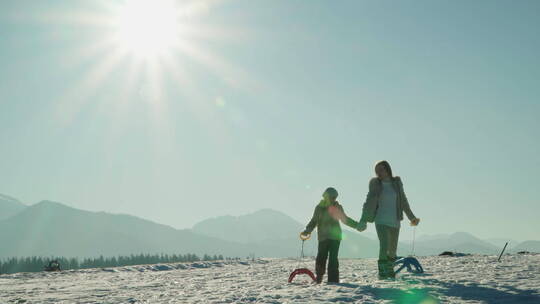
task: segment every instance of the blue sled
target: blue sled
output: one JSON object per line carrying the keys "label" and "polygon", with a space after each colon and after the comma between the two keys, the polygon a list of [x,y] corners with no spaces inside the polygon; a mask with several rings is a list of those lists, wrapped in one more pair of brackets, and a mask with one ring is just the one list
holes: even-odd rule
{"label": "blue sled", "polygon": [[402,265],[394,272],[398,273],[405,268],[407,268],[407,271],[413,273],[424,273],[424,271],[421,265],[417,259],[413,257],[404,257],[406,258],[401,258],[397,260],[394,262],[394,266]]}

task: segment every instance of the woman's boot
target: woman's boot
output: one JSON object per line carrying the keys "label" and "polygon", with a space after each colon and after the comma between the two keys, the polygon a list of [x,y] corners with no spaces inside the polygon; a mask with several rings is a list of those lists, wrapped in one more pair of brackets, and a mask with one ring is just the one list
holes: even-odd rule
{"label": "woman's boot", "polygon": [[394,259],[388,259],[386,263],[386,274],[387,278],[395,279],[394,263]]}
{"label": "woman's boot", "polygon": [[386,271],[387,264],[387,260],[378,260],[378,277],[381,281],[382,280],[387,278],[387,269]]}

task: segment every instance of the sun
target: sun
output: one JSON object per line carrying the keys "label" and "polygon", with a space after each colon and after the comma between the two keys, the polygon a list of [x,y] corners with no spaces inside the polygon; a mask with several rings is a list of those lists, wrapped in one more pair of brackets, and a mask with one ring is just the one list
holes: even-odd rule
{"label": "sun", "polygon": [[180,15],[174,1],[164,0],[128,0],[119,8],[116,20],[116,32],[115,39],[119,48],[138,57],[152,58],[160,55],[177,47],[180,42],[181,27]]}
{"label": "sun", "polygon": [[[73,48],[66,51],[66,65],[83,69],[71,86],[58,99],[55,111],[62,123],[69,124],[91,103],[97,103],[95,96],[107,91],[101,101],[108,115],[115,115],[115,123],[121,120],[134,103],[143,102],[148,108],[153,121],[160,128],[168,125],[169,106],[181,99],[194,111],[206,111],[208,104],[199,102],[204,94],[195,77],[211,75],[220,79],[225,85],[240,89],[252,90],[260,86],[244,69],[233,64],[219,53],[219,48],[208,48],[208,42],[221,44],[244,39],[249,35],[242,29],[220,23],[218,18],[212,18],[212,13],[224,0],[98,0],[89,2],[79,9],[57,10],[47,10],[36,20],[46,24],[69,25],[82,30],[81,35],[74,40]],[[217,102],[216,106],[223,107],[224,103]]]}

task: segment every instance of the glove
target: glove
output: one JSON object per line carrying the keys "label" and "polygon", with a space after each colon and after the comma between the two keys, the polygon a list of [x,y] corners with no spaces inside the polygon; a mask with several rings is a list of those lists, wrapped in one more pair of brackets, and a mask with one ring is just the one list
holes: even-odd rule
{"label": "glove", "polygon": [[411,220],[411,226],[417,226],[419,224],[420,220],[419,218],[414,218],[416,219]]}
{"label": "glove", "polygon": [[367,223],[362,221],[360,221],[357,226],[357,228],[356,226],[357,231],[361,232],[367,229]]}

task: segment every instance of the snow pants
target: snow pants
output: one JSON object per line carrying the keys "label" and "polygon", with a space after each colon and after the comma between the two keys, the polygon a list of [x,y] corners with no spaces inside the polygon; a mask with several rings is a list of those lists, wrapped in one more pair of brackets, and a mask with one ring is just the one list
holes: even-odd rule
{"label": "snow pants", "polygon": [[379,255],[379,260],[390,260],[395,261],[397,254],[397,248],[399,236],[400,229],[398,228],[382,225],[377,224],[376,229],[379,241],[380,246]]}
{"label": "snow pants", "polygon": [[318,251],[316,259],[316,272],[317,282],[321,283],[325,273],[326,263],[329,257],[328,266],[328,282],[333,283],[339,283],[339,266],[338,257],[340,242],[340,240],[324,240],[318,242]]}
{"label": "snow pants", "polygon": [[380,248],[379,253],[378,267],[380,279],[393,278],[395,275],[393,267],[396,259],[397,253],[397,248],[399,236],[399,228],[392,227],[384,225],[380,225],[376,224],[376,229],[379,241]]}

